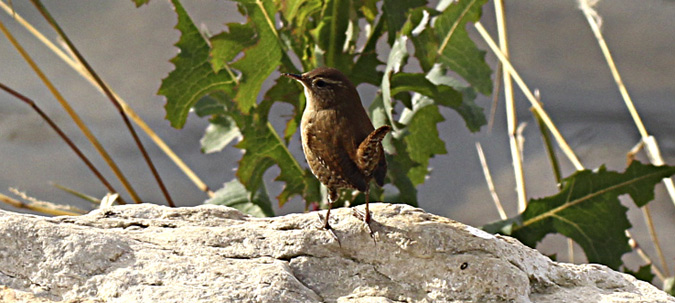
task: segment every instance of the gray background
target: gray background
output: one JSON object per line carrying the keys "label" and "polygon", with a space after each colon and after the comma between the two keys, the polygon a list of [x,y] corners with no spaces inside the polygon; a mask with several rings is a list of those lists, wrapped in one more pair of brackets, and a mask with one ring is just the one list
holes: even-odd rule
{"label": "gray background", "polygon": [[[531,89],[539,88],[546,109],[586,167],[595,168],[602,164],[617,170],[625,169],[626,152],[638,142],[639,135],[626,109],[585,19],[574,1],[547,0],[526,1],[507,1],[507,19],[512,62]],[[233,178],[240,151],[230,146],[220,153],[205,155],[199,152],[199,141],[207,122],[191,114],[184,130],[172,129],[164,118],[164,98],[156,95],[160,82],[174,67],[168,62],[178,51],[173,45],[180,36],[174,28],[177,19],[168,1],[151,1],[150,5],[137,8],[129,1],[47,1],[46,5],[93,67],[202,178],[214,190]],[[600,2],[598,9],[604,20],[603,32],[629,91],[650,133],[656,136],[667,164],[675,164],[675,121],[675,56],[675,2],[662,0],[613,0]],[[489,133],[485,127],[478,133],[469,133],[459,115],[449,110],[442,111],[447,120],[438,126],[449,153],[432,159],[433,174],[419,189],[420,206],[425,210],[477,226],[498,219],[484,180],[474,145],[477,140],[482,143],[501,199],[510,215],[515,215],[515,192],[502,99],[498,107],[494,130]],[[50,186],[51,180],[98,197],[106,191],[74,154],[31,109],[4,93],[0,94],[0,192],[9,194],[7,187],[15,187],[37,198],[86,207],[85,203]],[[0,17],[76,109],[108,150],[144,200],[164,203],[160,192],[114,107],[99,93],[45,48],[3,12]],[[89,143],[5,38],[0,36],[0,81],[34,99],[76,142],[114,184],[118,190],[123,190]],[[520,121],[526,123],[524,153],[528,197],[539,197],[555,193],[556,189],[540,136],[524,97],[516,87],[517,111]],[[143,140],[177,204],[182,206],[197,205],[207,198],[141,133]],[[226,22],[244,21],[229,1],[183,1],[195,22],[213,34],[222,31]],[[666,235],[675,228],[675,208],[659,185],[656,201],[651,204],[664,245],[671,248],[667,254],[672,264],[675,239]],[[28,1],[12,1],[16,10],[50,38],[56,36]],[[481,21],[496,39],[493,4],[488,3]],[[639,210],[632,209],[630,215],[642,242],[648,242]],[[296,197],[280,210],[276,208],[278,214],[302,211],[304,203]],[[541,248],[546,253],[560,252],[557,238],[549,235]],[[365,103],[369,103],[374,93],[374,87],[359,86]],[[573,172],[571,164],[559,153],[565,176]],[[298,135],[289,148],[302,160]],[[271,109],[281,116],[289,113],[290,107],[280,104]],[[481,96],[477,102],[489,112],[492,99]],[[488,49],[470,25],[469,30],[482,49]],[[265,174],[268,179],[275,178],[279,171],[275,167]],[[282,129],[283,118],[272,118],[278,130]],[[496,59],[488,51],[488,60],[493,67]],[[279,192],[279,186],[270,186],[273,196]],[[0,208],[15,210],[3,203]]]}

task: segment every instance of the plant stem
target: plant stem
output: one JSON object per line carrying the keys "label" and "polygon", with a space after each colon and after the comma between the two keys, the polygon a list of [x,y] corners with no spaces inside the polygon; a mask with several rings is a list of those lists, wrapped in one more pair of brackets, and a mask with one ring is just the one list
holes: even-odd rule
{"label": "plant stem", "polygon": [[[214,193],[176,154],[142,119],[122,98],[109,88],[115,96],[126,113],[153,141],[181,170],[199,189],[207,193],[208,197],[213,197]],[[23,26],[40,41],[63,61],[102,93],[104,92],[97,84],[91,75],[83,68],[81,64],[67,55],[23,18],[18,14],[14,13],[14,17],[17,22]],[[13,12],[4,2],[0,1],[0,7],[8,14]]]}
{"label": "plant stem", "polygon": [[480,22],[475,22],[475,27],[479,33],[502,63],[503,67],[512,77],[533,107],[539,114],[547,127],[551,132],[556,140],[556,141],[570,161],[577,170],[584,170],[583,166],[574,153],[548,115],[541,106],[515,69],[499,49],[497,45],[487,32]]}
{"label": "plant stem", "polygon": [[[96,176],[111,193],[118,193],[112,186],[95,167],[89,160],[64,132],[40,109],[34,101],[1,83],[0,84],[0,88],[32,107],[57,133],[85,164]],[[120,199],[120,204],[126,204],[125,201]]]}
{"label": "plant stem", "polygon": [[493,199],[493,201],[502,220],[506,220],[508,217],[506,214],[497,194],[491,176],[483,151],[481,144],[478,142],[476,142],[476,147],[483,170],[487,185]]}
{"label": "plant stem", "polygon": [[16,208],[21,208],[39,212],[46,214],[57,216],[66,215],[73,216],[77,216],[85,214],[67,210],[63,210],[55,207],[51,203],[42,205],[40,205],[33,203],[25,203],[12,198],[7,196],[3,194],[0,194],[0,201],[10,205]]}
{"label": "plant stem", "polygon": [[[662,158],[656,141],[654,137],[649,135],[629,95],[603,36],[597,19],[598,15],[589,2],[581,0],[580,2],[580,8],[584,14],[604,56],[621,95],[628,110],[645,144],[645,148],[648,157],[651,163],[658,166],[666,164]],[[645,211],[646,204],[643,211],[652,241],[660,258],[665,275],[670,276],[669,270],[661,249],[658,238],[651,222],[651,218],[648,207]],[[675,206],[675,185],[672,178],[664,178],[663,181],[672,201]]]}
{"label": "plant stem", "polygon": [[0,29],[7,37],[20,54],[46,86],[75,123],[103,158],[125,188],[136,203],[141,203],[141,201],[131,185],[113,160],[83,121],[37,65],[30,56],[7,29],[0,20]]}
{"label": "plant stem", "polygon": [[169,206],[174,207],[175,206],[163,182],[146,150],[141,142],[128,117],[117,99],[85,59],[80,53],[55,20],[50,14],[41,2],[40,0],[30,0],[48,22],[65,42],[81,64],[83,65],[99,86],[117,109],[134,140],[145,161],[149,167],[163,194]]}

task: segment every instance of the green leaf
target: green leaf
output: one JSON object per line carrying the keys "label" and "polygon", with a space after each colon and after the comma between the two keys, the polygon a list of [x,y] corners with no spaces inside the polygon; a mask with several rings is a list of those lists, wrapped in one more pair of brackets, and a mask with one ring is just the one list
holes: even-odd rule
{"label": "green leaf", "polygon": [[[193,107],[195,114],[199,117],[203,117],[215,115],[221,115],[226,113],[227,109],[223,102],[219,101],[219,99],[228,100],[227,103],[232,103],[232,100],[225,93],[221,92],[213,92],[201,98]],[[219,98],[215,98],[216,94]]]}
{"label": "green leaf", "polygon": [[163,81],[157,94],[166,96],[167,100],[166,109],[166,117],[174,128],[182,128],[186,121],[190,108],[204,95],[217,89],[230,90],[234,87],[234,81],[228,73],[215,73],[209,62],[209,46],[191,19],[178,0],[171,0],[178,17],[178,22],[175,28],[181,32],[180,40],[175,45],[180,49],[180,53],[170,61],[177,67]]}
{"label": "green leaf", "polygon": [[363,2],[362,0],[362,5],[359,9],[362,13],[368,23],[372,23],[376,18],[379,13],[377,6],[378,1],[380,0],[364,0]]}
{"label": "green leaf", "polygon": [[439,42],[434,30],[430,23],[433,18],[439,14],[439,12],[427,7],[421,7],[414,10],[409,14],[408,19],[402,30],[402,33],[410,37],[415,49],[414,54],[418,60],[424,72],[429,72],[437,60],[437,51],[439,47]]}
{"label": "green leaf", "polygon": [[382,36],[384,26],[382,20],[378,20],[378,22],[369,34],[363,49],[356,62],[352,65],[351,69],[347,75],[350,80],[357,86],[361,83],[368,83],[376,86],[379,85],[384,74],[376,69],[382,64],[383,64],[377,57],[376,47],[378,39]]}
{"label": "green leaf", "polygon": [[285,0],[281,2],[281,11],[283,18],[293,25],[293,27],[300,29],[304,29],[304,26],[307,21],[309,21],[309,16],[315,13],[320,12],[322,5],[322,0]]}
{"label": "green leaf", "polygon": [[481,93],[485,95],[491,95],[492,89],[491,70],[485,61],[485,52],[478,49],[473,41],[469,38],[466,28],[466,23],[479,21],[481,14],[481,7],[485,4],[487,0],[460,0],[447,7],[436,19],[434,25],[436,34],[439,42],[439,46],[436,52],[439,55],[437,60],[461,76]]}
{"label": "green leaf", "polygon": [[[302,90],[298,89],[297,85],[294,80],[292,80],[286,77],[281,77],[276,80],[276,82],[266,93],[262,102],[268,102],[272,103],[276,101],[286,102],[293,106],[293,114],[288,121],[284,133],[284,141],[287,145],[293,135],[297,131],[301,118],[301,111],[305,103],[300,101],[305,99],[303,94],[301,98],[301,94]],[[268,115],[260,113],[266,117]]]}
{"label": "green leaf", "polygon": [[424,74],[416,73],[396,73],[391,80],[391,94],[395,96],[400,93],[409,92],[416,92],[434,100],[436,104],[440,104],[446,106],[456,108],[462,103],[462,95],[456,90],[449,86],[441,84],[434,84],[426,78]]}
{"label": "green leaf", "polygon": [[351,1],[347,0],[327,0],[323,8],[319,25],[311,32],[314,38],[315,43],[324,53],[325,65],[345,71],[350,69],[351,63],[349,60],[352,58],[343,52],[346,39],[346,33],[349,25],[350,17],[349,11],[352,5]]}
{"label": "green leaf", "polygon": [[[133,1],[137,8],[145,4],[148,4],[149,2],[149,0],[131,0]],[[11,5],[11,0],[10,3]]]}
{"label": "green leaf", "polygon": [[219,71],[225,67],[241,52],[245,49],[254,45],[258,42],[259,39],[255,29],[251,23],[242,24],[238,23],[228,23],[229,32],[223,32],[210,38],[212,49],[210,55],[210,61],[215,72]]}
{"label": "green leaf", "polygon": [[664,292],[665,292],[672,296],[675,296],[675,277],[669,277],[663,281],[663,288]]}
{"label": "green leaf", "polygon": [[[414,185],[408,176],[408,172],[414,167],[420,165],[411,160],[402,137],[404,132],[394,132],[391,136],[387,136],[383,141],[383,146],[386,152],[385,156],[387,160],[387,174],[389,181],[398,189],[399,193],[394,196],[387,196],[387,201],[405,203],[410,205],[417,206],[417,191]],[[370,116],[375,126],[384,125],[388,120],[383,103],[382,94],[377,94],[369,108]]]}
{"label": "green leaf", "polygon": [[465,86],[458,81],[458,80],[444,75],[444,70],[437,65],[425,76],[434,84],[437,85],[446,85],[451,87],[460,92],[462,96],[462,103],[456,106],[450,103],[439,102],[439,104],[450,107],[457,111],[464,120],[468,129],[473,132],[479,131],[481,126],[485,125],[487,122],[482,108],[475,103],[476,94],[473,88]]}
{"label": "green leaf", "polygon": [[398,189],[399,193],[388,202],[392,202],[405,203],[414,206],[418,206],[416,185],[413,182],[409,176],[409,172],[413,169],[421,166],[410,159],[410,155],[408,153],[402,140],[392,140],[397,152],[395,155],[386,154],[388,169],[387,174],[392,184]]}
{"label": "green leaf", "polygon": [[280,175],[274,180],[286,182],[284,188],[278,197],[279,205],[283,206],[288,199],[295,194],[302,195],[306,187],[303,170],[269,123],[261,125],[252,123],[245,127],[239,127],[242,133],[243,139],[236,147],[246,150],[240,162],[237,174],[240,180],[246,187],[250,191],[254,192],[265,183],[262,178],[265,171],[270,167],[275,164],[280,167]]}
{"label": "green leaf", "polygon": [[204,135],[200,141],[201,147],[201,151],[204,153],[211,153],[220,151],[225,147],[233,140],[241,136],[240,132],[232,118],[228,116],[217,116],[210,120],[210,124],[207,128]]}
{"label": "green leaf", "polygon": [[439,112],[438,107],[427,102],[415,104],[413,111],[406,110],[402,115],[401,122],[407,125],[408,134],[404,139],[410,159],[421,165],[410,168],[407,174],[414,185],[422,184],[429,172],[428,166],[430,158],[437,154],[447,154],[445,143],[440,139],[437,128],[437,124],[445,120]]}
{"label": "green leaf", "polygon": [[236,96],[233,98],[242,112],[246,113],[256,104],[256,100],[262,85],[266,79],[281,63],[282,55],[282,51],[276,29],[274,26],[275,22],[274,18],[276,9],[273,1],[263,1],[259,0],[254,3],[245,2],[241,4],[245,9],[248,15],[248,22],[253,24],[257,37],[257,42],[244,50],[244,56],[239,60],[233,63],[231,67],[241,72],[241,77],[237,87]]}
{"label": "green leaf", "polygon": [[408,54],[406,46],[407,40],[407,36],[399,36],[395,41],[390,51],[380,87],[382,94],[383,109],[390,123],[386,123],[392,125],[396,130],[397,126],[394,124],[394,120],[393,116],[394,110],[391,91],[391,79],[392,75],[400,70],[406,63]]}
{"label": "green leaf", "polygon": [[428,4],[426,0],[408,0],[404,1],[398,0],[385,0],[382,4],[383,17],[387,22],[387,31],[389,34],[389,39],[387,39],[389,45],[393,45],[395,39],[399,30],[401,30],[407,19],[407,15],[408,11],[414,8]]}
{"label": "green leaf", "polygon": [[224,184],[224,187],[216,191],[213,197],[206,201],[205,204],[225,205],[239,210],[250,215],[257,217],[267,217],[274,216],[274,212],[272,208],[270,199],[264,186],[259,187],[255,193],[251,193],[236,179]]}
{"label": "green leaf", "polygon": [[382,6],[383,12],[383,16],[386,20],[388,32],[388,41],[389,45],[393,45],[393,44],[398,32],[403,26],[407,19],[407,14],[410,9],[425,5],[427,1],[425,0],[408,0],[404,1],[398,0],[384,0]]}
{"label": "green leaf", "polygon": [[639,267],[638,271],[632,271],[626,267],[623,268],[623,272],[632,275],[636,278],[643,281],[650,283],[654,279],[655,275],[651,272],[651,264],[647,264]]}
{"label": "green leaf", "polygon": [[602,166],[596,172],[588,170],[579,171],[564,179],[561,192],[553,196],[530,201],[525,211],[519,217],[488,226],[488,230],[507,230],[510,225],[512,235],[527,245],[533,247],[549,233],[560,233],[574,240],[583,248],[589,262],[600,263],[616,269],[622,264],[621,256],[630,250],[625,232],[631,226],[626,215],[627,208],[621,205],[618,198],[621,194],[629,194],[637,206],[642,206],[654,198],[654,186],[664,178],[675,174],[675,167],[645,165],[635,161],[622,173],[608,171]]}

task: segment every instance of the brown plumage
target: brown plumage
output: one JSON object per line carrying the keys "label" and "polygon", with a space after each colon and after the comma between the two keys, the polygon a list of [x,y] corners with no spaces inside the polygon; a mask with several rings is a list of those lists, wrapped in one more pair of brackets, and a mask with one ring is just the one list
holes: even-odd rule
{"label": "brown plumage", "polygon": [[387,167],[381,141],[391,129],[387,124],[375,130],[362,104],[356,89],[349,79],[337,69],[321,67],[303,74],[282,74],[302,83],[307,101],[301,123],[301,130],[303,150],[310,168],[319,181],[327,187],[329,196],[329,209],[326,215],[324,227],[330,229],[328,219],[332,205],[338,198],[340,189],[357,189],[366,195],[366,213],[364,219],[367,223],[371,222],[368,206],[369,183],[374,178],[378,185],[383,185]]}

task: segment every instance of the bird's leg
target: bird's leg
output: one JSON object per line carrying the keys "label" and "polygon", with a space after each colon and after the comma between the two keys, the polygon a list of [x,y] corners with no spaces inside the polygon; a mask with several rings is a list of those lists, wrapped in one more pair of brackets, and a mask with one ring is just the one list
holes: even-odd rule
{"label": "bird's leg", "polygon": [[323,228],[327,230],[332,230],[332,228],[329,223],[329,219],[330,213],[332,206],[332,200],[331,202],[329,198],[328,204],[328,208],[324,222]]}
{"label": "bird's leg", "polygon": [[323,228],[331,233],[332,236],[338,243],[341,247],[341,243],[339,239],[331,226],[330,227],[329,221],[330,213],[332,206],[333,202],[337,200],[338,196],[338,192],[336,190],[330,189],[329,188],[328,197],[328,208],[325,219],[323,224]]}
{"label": "bird's leg", "polygon": [[371,237],[373,237],[374,233],[370,225],[371,221],[371,214],[369,210],[369,193],[370,185],[368,184],[364,193],[365,197],[365,214],[355,208],[354,209],[354,215],[358,218],[363,220],[366,225],[367,228]]}
{"label": "bird's leg", "polygon": [[373,236],[373,231],[370,225],[371,219],[371,215],[369,209],[369,191],[370,187],[371,186],[367,185],[365,193],[365,212],[364,221],[369,231],[369,235]]}
{"label": "bird's leg", "polygon": [[363,219],[366,224],[369,225],[370,223],[371,217],[369,209],[369,191],[370,187],[369,184],[366,188],[366,191],[364,192],[365,198],[365,214]]}

